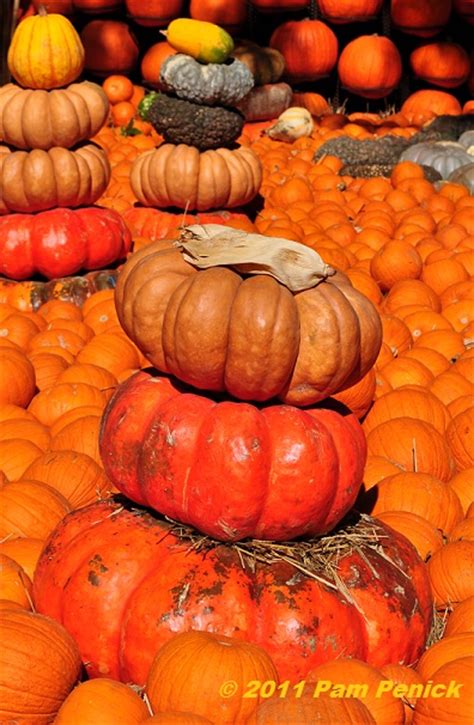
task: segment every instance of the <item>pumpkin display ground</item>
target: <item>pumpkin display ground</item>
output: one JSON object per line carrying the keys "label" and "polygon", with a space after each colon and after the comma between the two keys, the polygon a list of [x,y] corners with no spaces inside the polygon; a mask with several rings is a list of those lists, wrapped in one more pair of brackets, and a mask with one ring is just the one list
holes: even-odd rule
{"label": "pumpkin display ground", "polygon": [[470,725],[474,720],[474,67],[471,47],[472,1],[302,0],[65,0],[22,2],[0,7],[0,253],[0,721],[17,725],[267,725],[410,725]]}

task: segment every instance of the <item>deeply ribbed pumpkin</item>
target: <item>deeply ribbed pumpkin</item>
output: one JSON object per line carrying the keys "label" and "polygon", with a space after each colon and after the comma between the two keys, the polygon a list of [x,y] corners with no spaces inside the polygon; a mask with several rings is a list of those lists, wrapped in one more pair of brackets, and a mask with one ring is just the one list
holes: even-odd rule
{"label": "deeply ribbed pumpkin", "polygon": [[201,152],[197,148],[183,144],[163,144],[159,148],[138,156],[132,167],[130,179],[132,188],[139,201],[146,206],[168,207],[173,206],[184,209],[203,211],[224,207],[229,208],[243,205],[251,201],[257,195],[261,181],[261,164],[255,153],[249,147],[239,147],[234,150],[223,148]]}
{"label": "deeply ribbed pumpkin", "polygon": [[[24,90],[13,84],[6,84],[0,88],[0,137],[6,143],[20,149],[39,148],[47,150],[54,146],[59,146],[69,148],[95,135],[107,119],[109,111],[109,102],[102,88],[96,84],[88,82],[70,84],[66,89],[49,91],[40,91]],[[38,118],[42,119],[42,123],[38,124]]]}
{"label": "deeply ribbed pumpkin", "polygon": [[[116,306],[120,321],[128,335],[159,370],[170,373],[187,383],[204,390],[227,391],[235,397],[245,400],[267,400],[275,396],[292,405],[309,405],[354,384],[364,376],[376,359],[381,343],[381,325],[379,315],[370,301],[355,289],[344,275],[336,275],[315,286],[295,294],[268,275],[255,275],[245,278],[227,268],[219,267],[196,271],[169,242],[162,241],[146,247],[132,256],[122,269],[116,289]],[[196,309],[199,309],[199,324],[196,324]]]}
{"label": "deeply ribbed pumpkin", "polygon": [[39,273],[50,279],[70,275],[82,269],[100,269],[126,256],[131,247],[131,236],[120,215],[115,210],[92,207],[75,210],[69,209],[53,209],[37,214],[9,214],[0,218],[0,274],[16,280],[27,279]]}
{"label": "deeply ribbed pumpkin", "polygon": [[[298,681],[314,666],[342,654],[365,659],[377,667],[389,661],[413,662],[420,656],[431,623],[432,603],[424,565],[409,542],[374,520],[360,520],[350,530],[360,544],[354,549],[350,536],[340,548],[345,535],[339,532],[337,573],[343,589],[323,585],[320,581],[331,575],[325,564],[316,569],[318,581],[286,562],[256,563],[255,570],[245,567],[233,544],[217,545],[209,541],[209,548],[198,552],[188,538],[177,539],[170,525],[122,499],[116,502],[110,499],[72,513],[58,527],[45,548],[35,574],[33,599],[38,610],[60,620],[77,640],[90,677],[101,675],[143,685],[157,649],[176,633],[196,628],[258,643],[270,654],[282,680]],[[284,543],[286,555],[301,544]],[[308,544],[315,554],[321,544],[316,540]],[[327,547],[337,539],[324,537]]]}
{"label": "deeply ribbed pumpkin", "polygon": [[35,89],[49,89],[61,87],[73,82],[82,72],[85,54],[79,35],[69,20],[60,14],[47,14],[45,10],[40,8],[38,14],[24,19],[16,28],[8,52],[8,67],[15,80],[24,87]]}
{"label": "deeply ribbed pumpkin", "polygon": [[55,621],[41,615],[15,609],[5,610],[0,613],[0,638],[2,645],[0,676],[0,690],[2,694],[0,708],[0,721],[7,722],[30,723],[36,725],[49,725],[66,697],[80,676],[81,663],[77,645],[65,629]]}
{"label": "deeply ribbed pumpkin", "polygon": [[102,419],[100,446],[105,472],[117,489],[134,501],[187,524],[219,540],[237,540],[249,537],[262,539],[285,540],[305,535],[319,535],[332,529],[354,504],[362,480],[366,447],[362,430],[355,417],[341,406],[341,414],[333,410],[312,408],[304,411],[288,406],[275,405],[259,409],[249,404],[234,402],[215,402],[211,399],[179,388],[168,378],[139,373],[119,386]]}
{"label": "deeply ribbed pumpkin", "polygon": [[365,98],[378,99],[389,95],[399,84],[402,73],[402,63],[400,54],[394,43],[388,38],[376,35],[370,36],[365,35],[358,37],[347,44],[341,53],[338,63],[338,74],[343,87],[347,88],[349,91]]}

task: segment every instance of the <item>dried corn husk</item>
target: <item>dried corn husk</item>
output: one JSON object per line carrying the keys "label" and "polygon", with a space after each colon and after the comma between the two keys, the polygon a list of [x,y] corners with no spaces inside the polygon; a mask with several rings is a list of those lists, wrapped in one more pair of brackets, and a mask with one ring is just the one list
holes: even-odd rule
{"label": "dried corn husk", "polygon": [[262,274],[272,276],[293,292],[301,291],[315,286],[335,273],[334,269],[325,263],[315,251],[304,245],[287,239],[248,233],[244,231],[215,224],[185,226],[176,246],[180,248],[186,261],[196,267],[203,269],[218,266],[228,266],[244,274]]}

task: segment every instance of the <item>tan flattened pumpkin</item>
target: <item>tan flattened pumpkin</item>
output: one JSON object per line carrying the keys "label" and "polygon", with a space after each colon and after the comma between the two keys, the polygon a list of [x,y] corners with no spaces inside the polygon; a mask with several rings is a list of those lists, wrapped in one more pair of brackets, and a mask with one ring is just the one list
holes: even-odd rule
{"label": "tan flattened pumpkin", "polygon": [[258,192],[261,184],[262,174],[260,161],[253,151],[246,147],[240,147],[235,150],[225,149],[208,150],[201,153],[197,148],[183,144],[175,145],[163,144],[159,148],[138,156],[132,167],[130,179],[132,188],[140,203],[146,206],[168,207],[172,206],[188,210],[204,211],[217,208],[230,208],[243,205],[252,200]]}
{"label": "tan flattened pumpkin", "polygon": [[[355,289],[344,275],[338,274],[321,281],[326,273],[311,282],[314,286],[295,293],[268,274],[255,274],[244,278],[227,267],[219,266],[197,271],[171,242],[161,241],[144,248],[130,258],[122,270],[116,290],[116,307],[122,327],[153,365],[200,389],[223,391],[243,400],[265,400],[275,397],[294,405],[308,405],[353,385],[365,375],[376,359],[381,343],[381,325],[379,315],[371,302]],[[292,242],[292,252],[278,252],[299,259],[299,248],[311,251],[301,245]],[[238,245],[246,243],[244,232]],[[260,243],[255,234],[251,240]],[[205,230],[218,225],[200,227]],[[274,245],[283,241],[274,239]]]}
{"label": "tan flattened pumpkin", "polygon": [[94,144],[88,144],[74,151],[70,151],[61,147],[54,147],[47,151],[36,149],[29,152],[23,151],[10,152],[6,146],[0,146],[0,214],[10,212],[30,213],[50,209],[54,207],[75,207],[93,204],[104,192],[110,178],[110,166],[104,151]]}
{"label": "tan flattened pumpkin", "polygon": [[[40,149],[47,150],[55,146],[68,148],[95,135],[106,121],[109,110],[109,102],[100,85],[87,82],[72,84],[66,88],[48,91],[23,89],[13,84],[7,84],[0,88],[0,137],[6,143],[18,149]],[[43,122],[38,123],[39,117]]]}

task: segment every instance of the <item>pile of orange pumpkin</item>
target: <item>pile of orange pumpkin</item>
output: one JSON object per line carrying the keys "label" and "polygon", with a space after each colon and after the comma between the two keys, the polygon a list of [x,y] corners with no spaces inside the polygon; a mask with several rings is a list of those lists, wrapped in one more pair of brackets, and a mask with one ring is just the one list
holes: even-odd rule
{"label": "pile of orange pumpkin", "polygon": [[[273,640],[271,603],[284,600],[291,615],[312,604],[305,566],[288,572],[289,560],[280,560],[274,574],[261,574],[261,549],[254,545],[252,565],[260,577],[251,587],[231,557],[248,564],[246,545],[206,550],[206,539],[144,511],[141,490],[131,502],[117,493],[134,487],[132,468],[144,449],[152,476],[169,475],[173,485],[172,452],[164,464],[142,437],[142,420],[150,420],[153,395],[168,395],[170,385],[163,376],[129,378],[150,365],[139,341],[126,336],[125,285],[92,293],[81,305],[62,298],[35,305],[28,286],[4,287],[0,296],[0,663],[0,720],[36,725],[133,725],[141,723],[197,723],[248,725],[318,722],[341,725],[428,725],[439,722],[465,725],[474,709],[474,198],[462,184],[431,184],[418,164],[399,162],[388,177],[359,178],[341,174],[342,162],[332,155],[315,162],[314,155],[326,140],[343,136],[366,140],[392,134],[409,137],[434,113],[426,94],[391,116],[335,113],[315,94],[297,94],[294,101],[314,111],[313,133],[292,143],[274,141],[262,132],[269,124],[246,124],[239,142],[256,154],[262,166],[260,210],[216,211],[190,219],[294,241],[313,249],[369,299],[381,319],[382,343],[375,364],[355,384],[333,395],[332,407],[350,419],[368,453],[356,507],[375,528],[397,532],[380,554],[397,572],[389,591],[379,588],[398,632],[409,632],[416,615],[418,639],[434,608],[434,624],[424,652],[412,661],[384,660],[384,646],[394,632],[370,631],[371,645],[379,638],[379,652],[369,664],[361,659],[368,646],[365,640],[358,656],[336,656],[334,629],[325,631],[321,660],[304,670],[304,663],[320,646],[311,634],[325,617],[336,619],[327,603],[335,591],[321,586],[318,618],[297,634],[307,652],[297,663],[305,678],[294,682],[281,675],[294,653],[283,636]],[[112,170],[110,183],[97,203],[123,215],[136,243],[123,277],[135,266],[146,268],[148,254],[169,254],[171,299],[176,278],[188,274],[177,251],[161,239],[178,237],[184,215],[137,206],[129,175],[135,159],[161,145],[161,137],[135,115],[143,90],[121,75],[108,77],[102,86],[111,105],[111,117],[93,139],[106,150]],[[155,297],[161,271],[157,265],[136,294],[133,319],[141,317],[146,338],[151,315],[145,301]],[[166,445],[173,451],[182,408],[165,418],[173,396],[162,398],[150,439],[167,423]],[[215,403],[186,387],[172,389],[195,418]],[[368,605],[382,575],[369,557],[365,562],[373,589],[360,595]],[[246,621],[246,614],[268,602],[264,624]],[[201,333],[202,318],[189,320],[179,318],[191,338]],[[115,451],[126,480],[109,480]],[[242,639],[252,624],[259,631],[260,646]],[[459,686],[460,697],[429,697],[436,687],[441,694]],[[202,451],[212,443],[214,431],[203,426]],[[240,406],[251,419],[257,408],[227,400],[221,405]],[[158,624],[167,632],[148,656]],[[234,636],[225,636],[225,615],[232,618]],[[149,354],[159,360],[162,347],[154,341]],[[416,561],[407,580],[404,556]],[[185,477],[183,499],[193,498],[186,489],[192,461]],[[350,554],[358,555],[364,543],[356,540]],[[227,425],[238,427],[237,418],[227,413]],[[438,96],[441,114],[450,99]],[[221,611],[202,605],[208,596]],[[115,433],[118,446],[106,448]],[[362,429],[341,403],[360,419]],[[353,561],[352,580],[360,572]],[[197,356],[192,365],[208,364]]]}

